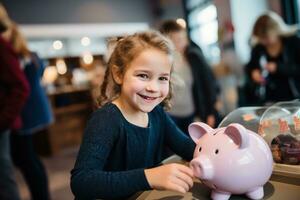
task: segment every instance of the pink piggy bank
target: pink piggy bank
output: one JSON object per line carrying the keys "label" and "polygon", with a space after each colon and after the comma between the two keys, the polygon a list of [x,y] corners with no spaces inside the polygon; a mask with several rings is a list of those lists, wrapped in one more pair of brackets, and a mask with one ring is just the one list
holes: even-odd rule
{"label": "pink piggy bank", "polygon": [[200,179],[204,184],[213,189],[210,197],[215,200],[226,200],[230,198],[231,194],[246,194],[249,199],[261,199],[264,195],[263,185],[268,181],[272,173],[273,161],[272,154],[266,142],[257,134],[245,128],[239,124],[231,124],[227,127],[214,129],[206,124],[199,122],[194,122],[189,127],[189,133],[191,137],[197,145],[194,154],[194,159],[190,162],[190,166],[193,170],[195,176]]}

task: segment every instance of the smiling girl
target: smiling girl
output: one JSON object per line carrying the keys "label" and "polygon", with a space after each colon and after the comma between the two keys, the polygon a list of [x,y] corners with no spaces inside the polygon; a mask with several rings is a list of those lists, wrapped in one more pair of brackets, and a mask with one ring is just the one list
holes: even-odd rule
{"label": "smiling girl", "polygon": [[174,123],[164,111],[161,105],[168,107],[171,94],[170,78],[173,64],[173,48],[169,40],[157,32],[149,31],[128,36],[118,41],[108,63],[108,67],[102,87],[99,102],[102,107],[93,113],[87,125],[75,166],[71,173],[71,187],[76,199],[108,199],[119,198],[123,199],[137,192],[151,189],[170,190],[185,193],[193,186],[193,174],[190,168],[180,164],[173,164],[161,165],[161,161],[165,158],[165,147],[169,147],[172,151],[188,160],[192,159],[195,146],[194,142],[178,129]]}

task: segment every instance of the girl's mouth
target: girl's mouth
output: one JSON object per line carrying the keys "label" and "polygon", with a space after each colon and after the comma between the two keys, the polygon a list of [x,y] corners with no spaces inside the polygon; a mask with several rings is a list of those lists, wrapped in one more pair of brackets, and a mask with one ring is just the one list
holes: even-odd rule
{"label": "girl's mouth", "polygon": [[157,99],[159,97],[151,97],[139,94],[138,93],[139,96],[146,100],[151,100],[149,101]]}

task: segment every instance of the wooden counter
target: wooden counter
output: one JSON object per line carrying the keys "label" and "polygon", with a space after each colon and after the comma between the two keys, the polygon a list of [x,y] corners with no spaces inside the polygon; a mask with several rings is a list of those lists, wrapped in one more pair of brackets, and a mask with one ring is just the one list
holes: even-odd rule
{"label": "wooden counter", "polygon": [[[270,180],[265,184],[264,189],[265,195],[263,199],[268,200],[300,200],[300,178],[299,174],[293,175],[290,173],[278,173],[278,165],[273,167],[275,170]],[[182,194],[177,192],[167,191],[159,191],[155,190],[142,192],[138,195],[133,196],[130,200],[136,199],[139,200],[200,200],[209,200],[210,198],[211,189],[207,187],[203,184],[197,179],[195,179],[194,185],[188,193]],[[248,198],[244,195],[232,195],[230,200],[247,200]],[[164,163],[175,162],[179,163],[182,161],[175,156],[169,160]],[[297,168],[298,171],[300,166],[292,166],[292,168]]]}
{"label": "wooden counter", "polygon": [[91,95],[91,91],[89,87],[81,87],[65,86],[48,93],[48,97],[51,104],[54,117],[54,123],[45,130],[41,132],[35,136],[35,145],[39,153],[43,155],[50,156],[57,153],[66,148],[77,146],[81,143],[81,141],[84,129],[89,116],[92,112],[93,104],[92,96]]}
{"label": "wooden counter", "polygon": [[[289,179],[285,180],[281,178],[275,177],[272,176],[271,180],[264,186],[265,195],[263,199],[274,200],[300,200],[300,179],[296,180]],[[182,199],[191,200],[209,200],[211,191],[208,187],[199,182],[199,180],[195,180],[193,188],[189,192],[184,195],[180,193],[169,191],[158,191],[156,190],[143,192],[143,193],[135,199],[139,200],[184,200]],[[248,198],[243,195],[232,195],[230,200],[247,200]]]}

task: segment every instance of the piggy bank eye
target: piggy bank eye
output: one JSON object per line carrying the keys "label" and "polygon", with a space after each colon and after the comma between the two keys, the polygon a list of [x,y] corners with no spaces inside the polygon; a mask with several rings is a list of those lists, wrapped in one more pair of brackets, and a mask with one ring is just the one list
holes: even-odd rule
{"label": "piggy bank eye", "polygon": [[218,154],[219,152],[219,150],[217,148],[215,151],[215,154]]}
{"label": "piggy bank eye", "polygon": [[201,146],[199,149],[199,152],[201,152],[202,148]]}

